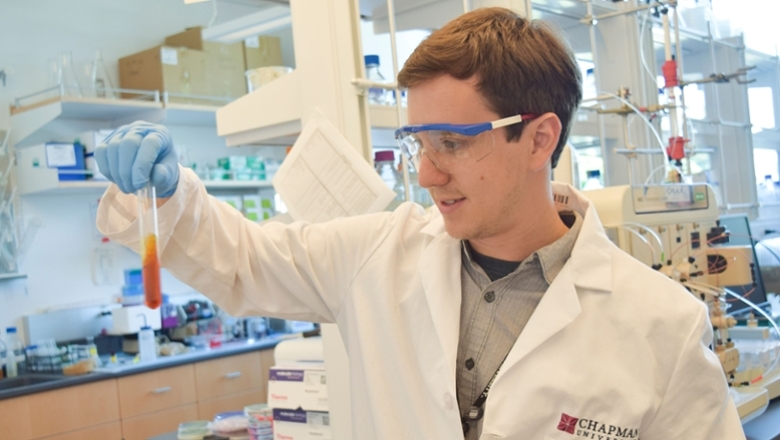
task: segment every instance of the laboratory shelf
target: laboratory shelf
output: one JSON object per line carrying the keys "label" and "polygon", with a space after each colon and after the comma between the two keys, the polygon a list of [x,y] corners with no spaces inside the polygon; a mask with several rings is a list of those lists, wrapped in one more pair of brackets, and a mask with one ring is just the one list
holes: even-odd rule
{"label": "laboratory shelf", "polygon": [[246,189],[255,189],[272,188],[273,186],[271,181],[252,180],[246,181],[231,180],[215,181],[202,181],[207,190],[223,190]]}
{"label": "laboratory shelf", "polygon": [[111,129],[138,120],[142,120],[169,125],[178,125],[216,127],[216,115],[219,105],[189,104],[149,100],[139,100],[61,96],[24,106],[11,107],[12,128],[11,141],[18,148],[53,141],[71,141],[83,132],[98,129]]}
{"label": "laboratory shelf", "polygon": [[0,281],[16,279],[27,278],[28,276],[27,274],[19,273],[13,273],[9,274],[0,274]]}

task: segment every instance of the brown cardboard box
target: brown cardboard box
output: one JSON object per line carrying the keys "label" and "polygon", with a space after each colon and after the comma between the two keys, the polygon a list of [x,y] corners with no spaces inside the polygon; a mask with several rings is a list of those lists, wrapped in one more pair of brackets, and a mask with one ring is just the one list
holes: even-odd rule
{"label": "brown cardboard box", "polygon": [[280,38],[269,36],[256,36],[245,39],[243,43],[245,65],[247,70],[260,67],[273,66],[283,66]]}
{"label": "brown cardboard box", "polygon": [[244,76],[245,69],[242,43],[226,44],[205,41],[203,44],[207,59],[206,68],[206,76],[209,86],[209,94],[213,96],[238,98],[246,94],[247,90],[245,75]]}
{"label": "brown cardboard box", "polygon": [[177,34],[166,37],[165,41],[166,45],[181,47],[205,52],[207,58],[206,65],[206,76],[208,84],[208,91],[206,95],[218,97],[226,97],[237,98],[247,93],[243,47],[243,43],[228,44],[206,41],[202,40],[202,28],[194,27]]}
{"label": "brown cardboard box", "polygon": [[[207,56],[205,52],[182,48],[159,46],[119,59],[120,83],[120,88],[166,91],[172,93],[198,95],[208,95],[210,91],[206,72]],[[170,101],[186,102],[191,100],[181,98],[171,97]],[[124,92],[122,98],[131,98],[136,96]]]}
{"label": "brown cardboard box", "polygon": [[191,27],[193,28],[188,28],[183,32],[166,37],[165,41],[165,45],[176,47],[184,47],[197,50],[203,50],[202,29],[201,27]]}

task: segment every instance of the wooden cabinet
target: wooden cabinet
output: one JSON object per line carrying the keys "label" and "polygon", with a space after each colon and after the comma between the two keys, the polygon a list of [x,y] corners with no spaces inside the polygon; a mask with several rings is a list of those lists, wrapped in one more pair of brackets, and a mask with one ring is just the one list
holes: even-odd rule
{"label": "wooden cabinet", "polygon": [[22,440],[28,440],[32,438],[29,408],[27,396],[0,400],[0,430],[3,438]]}
{"label": "wooden cabinet", "polygon": [[263,392],[264,388],[256,388],[254,389],[242,392],[200,401],[198,403],[198,419],[203,420],[212,420],[215,415],[223,412],[241,410],[246,406],[259,403],[265,403],[267,399],[265,393]]}
{"label": "wooden cabinet", "polygon": [[196,402],[196,395],[193,364],[165,369],[124,377],[118,379],[119,397],[122,419]]}
{"label": "wooden cabinet", "polygon": [[176,431],[180,422],[198,420],[197,405],[193,403],[185,405],[125,419],[122,420],[122,432],[124,440],[145,440],[151,437],[158,435]]}
{"label": "wooden cabinet", "polygon": [[82,440],[89,439],[112,440],[122,440],[122,433],[121,424],[119,420],[103,424],[55,435],[42,438],[39,440]]}
{"label": "wooden cabinet", "polygon": [[34,394],[27,396],[30,418],[31,433],[33,438],[39,438],[67,432],[119,420],[120,416],[116,380],[106,380]]}
{"label": "wooden cabinet", "polygon": [[262,387],[263,380],[262,376],[260,354],[256,352],[202,362],[195,364],[195,375],[197,387],[198,401],[248,390]]}
{"label": "wooden cabinet", "polygon": [[181,422],[196,420],[210,420],[220,412],[241,410],[247,405],[267,402],[267,385],[269,370],[274,363],[272,349],[258,351],[122,377],[118,379],[110,379],[13,398],[0,400],[0,439],[27,440],[72,440],[89,439],[112,440],[144,440],[153,436],[175,431]]}

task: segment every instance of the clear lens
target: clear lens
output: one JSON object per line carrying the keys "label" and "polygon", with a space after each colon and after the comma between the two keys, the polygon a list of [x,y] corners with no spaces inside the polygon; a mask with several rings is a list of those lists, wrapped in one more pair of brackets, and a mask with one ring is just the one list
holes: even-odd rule
{"label": "clear lens", "polygon": [[473,136],[468,136],[446,131],[431,130],[414,133],[402,133],[398,140],[400,148],[418,171],[422,154],[426,154],[441,171],[450,172],[463,165],[472,164],[481,160],[494,150],[495,144],[492,130]]}

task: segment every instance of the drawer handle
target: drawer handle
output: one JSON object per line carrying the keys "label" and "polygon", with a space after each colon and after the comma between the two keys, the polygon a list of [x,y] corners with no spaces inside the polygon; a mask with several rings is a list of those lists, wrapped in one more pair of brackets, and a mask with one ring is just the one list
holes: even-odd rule
{"label": "drawer handle", "polygon": [[240,372],[233,372],[225,374],[225,378],[229,379],[233,379],[241,377],[242,373]]}
{"label": "drawer handle", "polygon": [[155,389],[152,392],[155,394],[161,394],[166,393],[171,391],[173,389],[169,386],[165,386],[167,387],[163,387]]}

